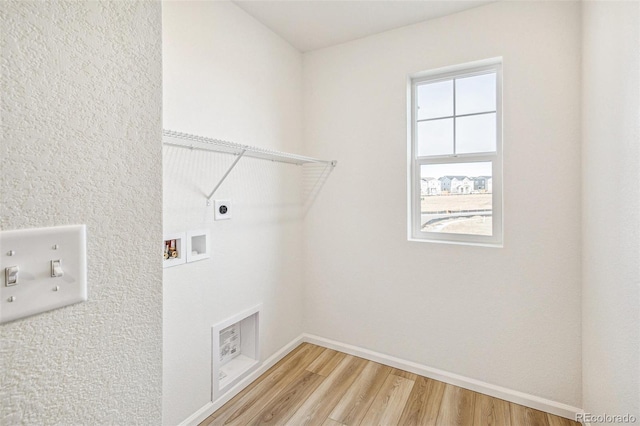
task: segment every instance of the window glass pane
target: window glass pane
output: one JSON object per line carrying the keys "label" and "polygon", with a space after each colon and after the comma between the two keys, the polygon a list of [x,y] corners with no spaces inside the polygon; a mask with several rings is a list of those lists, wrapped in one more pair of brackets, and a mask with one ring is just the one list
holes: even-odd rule
{"label": "window glass pane", "polygon": [[471,153],[496,152],[496,113],[485,114],[470,116],[456,118],[456,153],[460,154]]}
{"label": "window glass pane", "polygon": [[417,88],[417,120],[424,119],[446,117],[453,116],[453,80],[448,80],[434,83],[419,85]]}
{"label": "window glass pane", "polygon": [[492,73],[471,77],[456,79],[456,93],[455,97],[456,101],[456,115],[476,113],[481,112],[496,111],[496,73]]}
{"label": "window glass pane", "polygon": [[493,223],[492,208],[492,196],[493,183],[491,162],[469,162],[465,163],[437,164],[422,165],[420,171],[420,181],[421,231],[458,234],[491,236]]}
{"label": "window glass pane", "polygon": [[453,154],[453,119],[441,119],[417,123],[417,135],[418,145],[417,156],[428,156]]}

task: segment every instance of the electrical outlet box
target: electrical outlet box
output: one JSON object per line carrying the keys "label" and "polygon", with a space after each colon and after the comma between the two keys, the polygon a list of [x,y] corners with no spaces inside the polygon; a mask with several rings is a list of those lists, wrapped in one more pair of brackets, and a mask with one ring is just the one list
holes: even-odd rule
{"label": "electrical outlet box", "polygon": [[232,206],[230,200],[215,200],[214,203],[215,220],[224,220],[231,219],[232,215]]}

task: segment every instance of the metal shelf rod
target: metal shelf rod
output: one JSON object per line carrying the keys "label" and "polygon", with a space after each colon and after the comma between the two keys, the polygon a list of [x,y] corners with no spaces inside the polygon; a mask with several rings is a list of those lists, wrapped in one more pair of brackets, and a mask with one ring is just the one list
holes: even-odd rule
{"label": "metal shelf rod", "polygon": [[211,199],[216,191],[224,181],[235,166],[246,152],[246,150],[243,150],[237,157],[235,160],[226,172],[222,177],[218,183],[208,196],[207,199],[207,204],[209,205]]}

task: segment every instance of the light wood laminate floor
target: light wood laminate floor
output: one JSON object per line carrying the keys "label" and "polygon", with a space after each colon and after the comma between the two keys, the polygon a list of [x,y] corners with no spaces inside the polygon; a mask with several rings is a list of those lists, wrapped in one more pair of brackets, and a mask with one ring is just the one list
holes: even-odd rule
{"label": "light wood laminate floor", "polygon": [[339,352],[310,344],[303,343],[204,421],[200,426],[217,425],[319,425],[324,426],[361,425],[365,426],[420,425],[452,426],[461,425],[554,426],[576,426],[580,424],[570,420],[508,402]]}

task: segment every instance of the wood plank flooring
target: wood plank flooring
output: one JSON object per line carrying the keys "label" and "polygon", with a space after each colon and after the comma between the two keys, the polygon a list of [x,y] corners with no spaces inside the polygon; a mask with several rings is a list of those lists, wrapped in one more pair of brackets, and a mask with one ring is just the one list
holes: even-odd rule
{"label": "wood plank flooring", "polygon": [[529,408],[363,359],[307,343],[303,343],[199,425],[288,425],[349,426],[353,425],[374,426],[412,425],[417,426],[493,425],[498,426],[580,426],[577,422]]}

